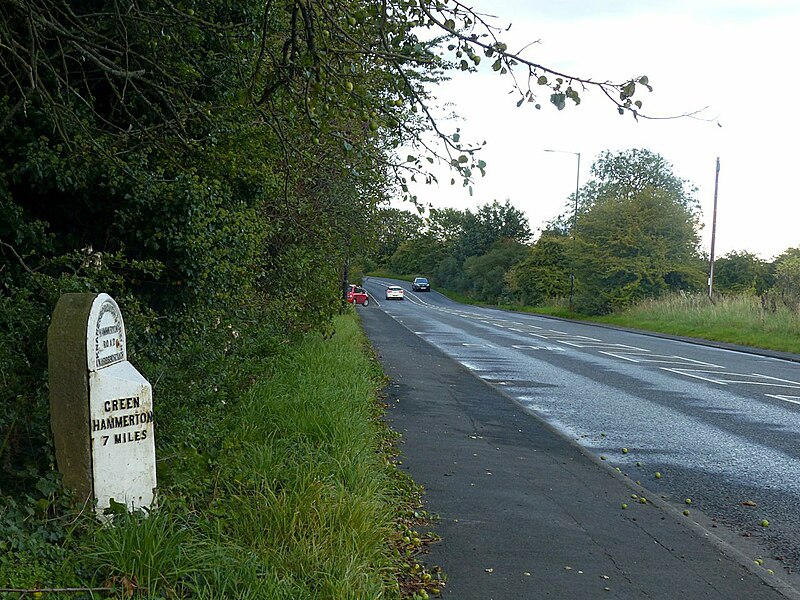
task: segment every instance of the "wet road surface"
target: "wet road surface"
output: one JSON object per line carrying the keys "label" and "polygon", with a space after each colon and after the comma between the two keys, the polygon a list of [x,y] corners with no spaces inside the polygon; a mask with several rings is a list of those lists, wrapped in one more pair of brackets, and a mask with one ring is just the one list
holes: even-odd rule
{"label": "wet road surface", "polygon": [[[690,498],[692,511],[701,511],[711,528],[718,523],[749,543],[757,543],[766,558],[773,559],[791,573],[800,563],[800,364],[767,356],[733,351],[604,327],[459,304],[433,291],[429,293],[411,292],[410,283],[370,277],[365,283],[374,303],[365,310],[383,310],[399,323],[458,362],[610,465],[679,508]],[[402,285],[406,290],[405,301],[384,301],[384,289],[389,283]]]}

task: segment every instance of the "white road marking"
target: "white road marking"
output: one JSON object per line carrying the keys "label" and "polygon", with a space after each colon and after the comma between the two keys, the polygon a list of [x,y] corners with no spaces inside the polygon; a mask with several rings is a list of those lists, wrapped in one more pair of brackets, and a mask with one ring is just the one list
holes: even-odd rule
{"label": "white road marking", "polygon": [[764,394],[769,397],[781,400],[785,402],[791,403],[793,404],[800,405],[800,396],[789,396],[769,394]]}
{"label": "white road marking", "polygon": [[617,344],[609,343],[605,343],[598,341],[596,342],[591,340],[587,342],[582,341],[556,340],[563,344],[568,345],[579,348],[596,349],[618,349],[621,347]]}
{"label": "white road marking", "polygon": [[[704,377],[696,374],[690,370],[669,368],[665,367],[661,367],[663,370],[690,377],[702,380],[721,385],[727,385],[726,382],[715,379]],[[697,371],[700,372],[705,372],[703,371]]]}
{"label": "white road marking", "polygon": [[510,347],[517,349],[545,350],[551,351],[555,351],[566,352],[564,348],[552,346],[547,346],[525,345],[513,345]]}
{"label": "white road marking", "polygon": [[[595,340],[588,337],[589,343],[582,342],[581,344],[575,342],[561,341],[561,343],[583,348],[595,349],[602,348],[609,348],[616,349],[630,353],[634,351],[644,353],[650,353],[650,350],[635,347],[622,344],[603,342],[599,340]],[[596,341],[598,343],[591,343]]]}
{"label": "white road marking", "polygon": [[[732,373],[704,370],[677,369],[662,367],[662,369],[686,376],[700,379],[721,385],[736,384],[740,384],[773,387],[782,387],[794,389],[800,389],[800,382],[782,379],[756,373],[749,374],[743,373]],[[703,377],[697,373],[713,374],[717,377]]]}
{"label": "white road marking", "polygon": [[627,357],[623,355],[619,355],[611,352],[601,351],[598,353],[603,354],[631,362],[636,363],[637,363],[641,362],[633,358]]}
{"label": "white road marking", "polygon": [[[478,314],[450,310],[426,303],[414,293],[409,293],[419,304],[457,316],[473,319],[483,324],[520,333],[525,333],[538,339],[551,339],[556,343],[579,348],[596,350],[601,354],[645,366],[647,363],[698,366],[705,368],[684,368],[661,366],[661,370],[723,386],[735,384],[794,389],[800,390],[800,381],[787,380],[757,373],[730,373],[723,371],[726,367],[693,359],[678,355],[668,355],[654,354],[648,349],[622,344],[608,343],[598,339],[540,327],[516,321],[489,319]],[[549,351],[566,352],[561,346],[515,344],[510,347],[519,350]],[[800,406],[800,396],[779,394],[764,394],[765,396]],[[461,343],[461,347],[497,348],[497,346],[486,343]],[[483,367],[462,362],[468,369],[484,371]],[[511,327],[507,323],[540,331],[533,332]],[[430,332],[417,331],[415,335],[434,335]],[[379,308],[381,304],[375,297],[370,298]],[[391,315],[394,320],[404,322],[395,315]],[[508,385],[508,382],[496,381],[500,385]]]}
{"label": "white road marking", "polygon": [[638,354],[631,354],[639,359],[635,359],[625,355],[625,353],[617,353],[604,351],[600,351],[600,353],[636,363],[656,363],[679,364],[691,364],[723,369],[724,367],[717,365],[675,355]]}

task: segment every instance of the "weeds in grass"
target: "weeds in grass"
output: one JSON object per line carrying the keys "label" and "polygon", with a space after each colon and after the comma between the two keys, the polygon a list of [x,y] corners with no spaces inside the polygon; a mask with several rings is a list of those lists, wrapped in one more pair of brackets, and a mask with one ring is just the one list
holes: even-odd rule
{"label": "weeds in grass", "polygon": [[750,295],[725,296],[717,298],[713,304],[704,294],[675,294],[658,299],[647,300],[622,312],[598,318],[597,321],[632,327],[781,351],[800,353],[800,313],[785,306],[763,306],[760,298]]}
{"label": "weeds in grass", "polygon": [[[421,510],[420,489],[395,466],[396,435],[382,420],[378,391],[385,381],[352,311],[337,319],[334,336],[310,335],[283,353],[280,361],[268,362],[261,355],[247,356],[245,339],[238,340],[245,354],[223,357],[215,364],[212,354],[202,356],[202,369],[215,369],[213,386],[196,398],[193,393],[206,387],[192,370],[193,392],[185,397],[172,388],[161,396],[176,400],[163,408],[158,451],[160,507],[149,515],[125,514],[115,517],[111,526],[98,523],[91,512],[80,515],[71,525],[59,525],[57,543],[45,544],[54,559],[42,564],[39,538],[27,536],[30,553],[19,547],[11,559],[0,558],[0,573],[16,573],[6,581],[46,600],[65,597],[61,592],[35,592],[44,588],[72,588],[70,600],[105,597],[143,600],[202,599],[258,600],[395,599],[441,588],[444,576],[419,564],[419,553],[435,536],[416,533],[428,516]],[[24,511],[0,515],[11,529],[23,527],[14,520]],[[186,364],[169,374],[177,383]],[[0,540],[0,548],[17,543],[13,540]],[[42,502],[29,509],[47,511]]]}
{"label": "weeds in grass", "polygon": [[[219,448],[206,453],[175,451],[199,478],[172,476],[161,508],[145,519],[130,514],[119,518],[114,527],[100,528],[84,555],[84,564],[98,584],[111,582],[124,595],[141,598],[288,599],[400,598],[402,591],[397,579],[423,570],[409,566],[422,541],[400,551],[398,525],[419,496],[411,483],[398,484],[385,425],[379,419],[377,392],[384,380],[379,368],[365,351],[365,339],[352,314],[338,318],[334,337],[309,336],[282,360],[281,364],[243,396],[213,430],[226,432]],[[173,457],[169,469],[177,468]]]}
{"label": "weeds in grass", "polygon": [[83,548],[83,554],[79,559],[89,565],[95,565],[95,577],[102,580],[103,585],[117,587],[123,595],[150,598],[158,598],[165,594],[180,597],[180,588],[186,581],[194,579],[203,568],[205,559],[202,542],[192,533],[188,524],[168,510],[157,510],[148,515],[139,512],[118,514],[109,526],[100,526],[96,528],[92,537]]}

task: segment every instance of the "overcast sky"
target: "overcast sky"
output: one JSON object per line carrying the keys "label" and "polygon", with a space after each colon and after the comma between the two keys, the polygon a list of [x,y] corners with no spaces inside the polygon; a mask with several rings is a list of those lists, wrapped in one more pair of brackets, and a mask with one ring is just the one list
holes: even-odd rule
{"label": "overcast sky", "polygon": [[768,260],[789,247],[800,247],[800,188],[796,175],[800,129],[800,79],[796,67],[800,54],[800,3],[796,0],[688,0],[684,1],[572,0],[475,0],[475,9],[498,16],[497,25],[514,25],[503,37],[513,51],[534,40],[539,42],[525,50],[525,57],[560,71],[597,80],[621,81],[646,74],[655,90],[642,96],[645,114],[664,116],[690,112],[708,106],[701,114],[712,121],[689,119],[646,121],[618,115],[614,106],[600,93],[583,93],[581,105],[557,111],[543,94],[538,112],[528,103],[516,109],[517,96],[509,95],[510,82],[487,68],[476,74],[459,74],[433,91],[441,104],[449,104],[463,121],[445,123],[451,131],[460,125],[464,139],[487,143],[481,156],[488,164],[486,177],[477,180],[472,198],[461,185],[421,186],[415,190],[421,200],[437,207],[450,206],[462,209],[508,199],[528,215],[533,231],[561,212],[568,197],[576,187],[577,156],[543,152],[546,148],[581,154],[580,185],[588,181],[590,165],[601,152],[647,147],[672,163],[676,174],[696,185],[703,216],[703,249],[708,251],[710,245],[716,156],[721,160],[715,254],[746,250]]}

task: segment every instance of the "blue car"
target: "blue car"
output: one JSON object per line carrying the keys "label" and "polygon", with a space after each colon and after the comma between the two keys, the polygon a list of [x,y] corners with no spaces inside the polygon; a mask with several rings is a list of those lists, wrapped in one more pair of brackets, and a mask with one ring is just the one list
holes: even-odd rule
{"label": "blue car", "polygon": [[418,277],[413,280],[412,286],[412,291],[430,291],[430,286],[429,282],[426,278],[422,277]]}

